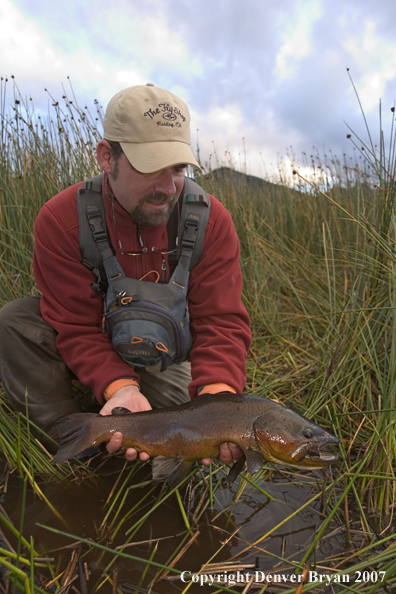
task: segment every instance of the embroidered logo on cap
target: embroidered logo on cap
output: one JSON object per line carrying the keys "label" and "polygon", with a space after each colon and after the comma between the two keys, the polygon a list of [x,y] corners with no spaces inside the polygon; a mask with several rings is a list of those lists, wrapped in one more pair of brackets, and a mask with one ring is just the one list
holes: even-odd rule
{"label": "embroidered logo on cap", "polygon": [[180,108],[170,106],[169,103],[161,103],[154,109],[150,109],[143,114],[151,120],[153,120],[159,114],[166,122],[158,121],[155,123],[159,126],[169,126],[174,127],[181,128],[181,124],[185,122],[186,118],[179,109]]}

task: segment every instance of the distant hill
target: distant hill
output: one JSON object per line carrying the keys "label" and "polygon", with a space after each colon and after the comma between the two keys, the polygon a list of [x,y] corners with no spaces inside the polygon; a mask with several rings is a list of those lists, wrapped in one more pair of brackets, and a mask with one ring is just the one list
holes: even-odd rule
{"label": "distant hill", "polygon": [[244,185],[255,186],[260,189],[264,188],[268,188],[276,185],[261,178],[251,175],[242,173],[234,169],[227,167],[221,167],[211,171],[211,172],[205,175],[205,177],[212,177],[216,181],[224,181],[233,182],[233,185]]}
{"label": "distant hill", "polygon": [[267,199],[277,199],[280,193],[286,193],[291,197],[296,197],[301,196],[301,191],[287,186],[281,183],[277,184],[272,182],[267,181],[259,177],[242,173],[234,169],[227,167],[219,167],[209,172],[200,175],[196,173],[195,180],[203,186],[209,192],[213,191],[215,196],[217,191],[217,185],[224,188],[233,187],[238,191],[248,190],[255,194],[259,195],[264,193]]}

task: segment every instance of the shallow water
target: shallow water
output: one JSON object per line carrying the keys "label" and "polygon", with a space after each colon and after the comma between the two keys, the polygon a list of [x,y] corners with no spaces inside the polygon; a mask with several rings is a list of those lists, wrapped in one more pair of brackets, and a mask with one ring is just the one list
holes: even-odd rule
{"label": "shallow water", "polygon": [[[55,559],[57,574],[66,568],[71,558],[72,549],[50,552],[82,538],[91,538],[113,548],[128,542],[128,530],[141,517],[153,508],[161,491],[161,485],[154,486],[150,483],[129,493],[117,519],[112,523],[114,514],[110,514],[108,521],[109,528],[100,533],[99,527],[105,515],[104,505],[123,464],[121,459],[111,458],[93,481],[86,479],[79,485],[50,483],[43,486],[44,492],[61,517],[57,518],[44,502],[28,490],[23,531],[25,538],[33,536],[36,550]],[[239,484],[239,479],[232,487],[222,486],[216,490],[212,508],[208,506],[195,527],[201,532],[175,566],[178,570],[188,572],[183,576],[186,581],[207,562],[227,562],[283,521],[321,489],[322,473],[311,473],[291,482],[287,474],[274,471],[271,482],[258,480],[258,484],[272,499],[248,484],[239,499],[230,510]],[[130,540],[134,543],[149,541],[124,548],[125,552],[140,558],[144,561],[133,561],[119,558],[108,567],[113,557],[98,550],[88,553],[88,547],[84,544],[81,553],[80,574],[84,563],[89,571],[89,579],[84,585],[78,577],[72,585],[79,591],[111,593],[115,591],[109,580],[99,588],[105,570],[109,574],[117,570],[116,580],[120,592],[134,593],[146,567],[144,560],[149,559],[158,540],[158,548],[152,560],[167,565],[178,544],[189,539],[176,495],[172,494],[158,509],[154,510]],[[320,498],[313,505],[305,508],[272,533],[255,548],[244,552],[236,558],[235,562],[254,565],[250,571],[293,573],[287,560],[300,561],[324,517],[320,512]],[[3,497],[3,505],[14,525],[19,527],[22,491],[22,481],[15,475],[10,478],[7,492]],[[316,562],[346,548],[344,532],[340,531],[334,536],[321,542],[316,552]],[[151,594],[182,592],[187,585],[178,578],[170,581],[163,579],[152,585]],[[147,498],[133,515],[121,523],[112,543],[108,539],[124,514],[133,508],[147,493]],[[156,567],[149,567],[143,582],[138,591],[144,594],[158,571]],[[133,483],[150,479],[150,468],[147,464],[133,477]],[[202,485],[196,487],[190,503],[193,514],[204,490]],[[216,588],[192,584],[188,591],[192,593],[214,592]],[[74,535],[74,539],[52,533],[37,524],[49,526]],[[232,571],[227,571],[227,582],[231,583]],[[238,532],[224,545],[222,544],[239,528]],[[215,476],[212,484],[217,485],[218,480]],[[241,583],[237,592],[247,584]],[[184,487],[179,493],[184,497]],[[104,535],[104,540],[100,540],[98,535]]]}

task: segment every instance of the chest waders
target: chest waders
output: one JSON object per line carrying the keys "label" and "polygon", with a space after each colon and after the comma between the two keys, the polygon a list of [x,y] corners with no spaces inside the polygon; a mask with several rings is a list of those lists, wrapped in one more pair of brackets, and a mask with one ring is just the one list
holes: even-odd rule
{"label": "chest waders", "polygon": [[[177,204],[167,224],[169,250],[175,250],[176,259],[169,258],[171,267],[175,266],[168,284],[144,281],[127,277],[115,255],[108,235],[105,212],[101,190],[103,174],[86,182],[79,188],[77,196],[82,264],[92,271],[96,277],[96,282],[91,286],[104,298],[104,310],[102,330],[110,336],[115,350],[123,360],[138,370],[163,371],[171,364],[178,364],[188,359],[193,340],[191,330],[187,294],[190,271],[198,262],[201,257],[204,237],[210,209],[210,201],[206,192],[191,179],[185,178],[184,194],[180,197],[181,207],[180,213]],[[178,214],[181,219],[177,225]]]}

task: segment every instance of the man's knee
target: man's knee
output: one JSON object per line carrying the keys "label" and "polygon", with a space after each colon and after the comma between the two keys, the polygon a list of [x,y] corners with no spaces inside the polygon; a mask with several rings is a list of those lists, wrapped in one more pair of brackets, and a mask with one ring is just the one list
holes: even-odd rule
{"label": "man's knee", "polygon": [[9,302],[0,309],[0,331],[6,331],[11,332],[19,328],[28,321],[41,316],[40,311],[40,297],[29,297],[25,298],[20,298]]}
{"label": "man's knee", "polygon": [[19,349],[31,348],[27,345],[40,345],[41,349],[45,344],[45,348],[55,352],[56,349],[55,344],[56,333],[52,327],[47,324],[41,315],[40,308],[40,296],[17,299],[6,304],[0,310],[0,333],[2,337],[0,352],[7,356],[7,352],[13,352],[13,345],[18,345]]}

